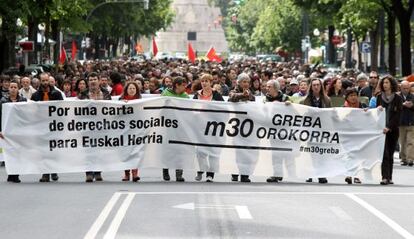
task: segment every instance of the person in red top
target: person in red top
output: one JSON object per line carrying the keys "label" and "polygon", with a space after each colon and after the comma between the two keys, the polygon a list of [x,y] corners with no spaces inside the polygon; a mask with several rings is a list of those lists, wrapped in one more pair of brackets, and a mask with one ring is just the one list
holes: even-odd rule
{"label": "person in red top", "polygon": [[[126,102],[130,100],[141,99],[142,97],[140,93],[138,84],[135,81],[131,81],[126,84],[124,88],[123,93],[120,97],[119,100],[123,100]],[[130,179],[130,173],[132,170],[132,181],[135,182],[140,181],[140,177],[138,175],[138,169],[137,168],[130,170],[126,170],[124,171],[125,173],[123,178],[122,181],[129,181]]]}
{"label": "person in red top", "polygon": [[113,96],[117,96],[122,94],[123,92],[123,87],[121,81],[121,75],[117,72],[113,72],[112,74],[111,72],[110,78],[112,82],[112,90],[111,95]]}
{"label": "person in red top", "polygon": [[[356,88],[347,88],[345,92],[345,100],[344,107],[355,108],[362,108],[367,109],[367,105],[364,104],[359,101],[358,96],[358,89]],[[348,176],[345,178],[345,182],[349,183],[347,184],[352,184],[352,177]],[[361,180],[357,177],[354,178],[354,183],[360,184],[361,182]]]}

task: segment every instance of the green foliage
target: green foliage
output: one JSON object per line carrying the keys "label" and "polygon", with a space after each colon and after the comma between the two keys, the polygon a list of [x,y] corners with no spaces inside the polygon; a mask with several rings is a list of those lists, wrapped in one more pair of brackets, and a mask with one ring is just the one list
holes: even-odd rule
{"label": "green foliage", "polygon": [[261,14],[252,36],[252,45],[258,50],[262,52],[273,52],[278,47],[282,47],[284,49],[292,52],[300,48],[301,40],[301,17],[300,10],[290,1],[271,0],[268,5],[262,14]]}
{"label": "green foliage", "polygon": [[364,0],[346,0],[336,16],[336,22],[340,23],[336,27],[343,29],[350,27],[355,36],[364,36],[367,32],[376,28],[378,17],[383,7],[376,1]]}
{"label": "green foliage", "polygon": [[[272,52],[278,47],[282,46],[289,50],[297,49],[300,45],[300,35],[301,31],[300,20],[300,13],[298,8],[292,4],[291,0],[271,0],[267,1],[253,0],[249,0],[230,8],[226,20],[229,23],[226,29],[226,34],[229,45],[232,51],[239,51],[251,54],[258,52]],[[231,19],[233,15],[238,17],[235,24]]]}
{"label": "green foliage", "polygon": [[100,7],[94,12],[89,21],[92,27],[92,31],[95,33],[113,37],[134,36],[148,36],[153,34],[159,30],[167,27],[172,22],[174,15],[170,7],[171,0],[152,0],[149,5],[149,9],[145,10],[142,5],[142,3],[127,3],[107,4]]}
{"label": "green foliage", "polygon": [[[25,0],[7,0],[2,2],[0,5],[0,18],[2,22],[2,29],[0,30],[0,34],[14,34],[19,33],[21,29],[18,28],[16,24],[16,20],[20,17],[24,16],[24,15],[28,10],[28,6]],[[4,31],[6,32],[1,32]]]}
{"label": "green foliage", "polygon": [[[266,8],[267,4],[262,1],[258,0],[250,0],[240,5],[240,11],[237,17],[236,28],[238,39],[242,39],[244,41],[237,43],[243,48],[239,50],[251,53],[256,51],[252,42],[252,37],[253,33],[261,14]],[[230,48],[232,45],[230,42]]]}

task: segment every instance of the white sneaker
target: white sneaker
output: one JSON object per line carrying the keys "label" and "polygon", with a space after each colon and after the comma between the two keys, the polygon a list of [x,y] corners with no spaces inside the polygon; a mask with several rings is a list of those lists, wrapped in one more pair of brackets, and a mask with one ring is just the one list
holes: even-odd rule
{"label": "white sneaker", "polygon": [[211,176],[207,176],[206,178],[206,182],[213,182],[213,178]]}

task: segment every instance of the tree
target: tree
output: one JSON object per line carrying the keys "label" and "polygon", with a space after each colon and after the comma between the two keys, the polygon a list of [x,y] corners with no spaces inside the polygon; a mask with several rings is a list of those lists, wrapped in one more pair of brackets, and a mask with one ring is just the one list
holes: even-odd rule
{"label": "tree", "polygon": [[21,0],[8,0],[0,4],[0,17],[2,21],[0,31],[0,70],[5,69],[9,67],[14,65],[15,61],[16,52],[15,51],[15,45],[16,41],[17,33],[19,33],[19,29],[17,26],[16,22],[18,18],[24,15],[27,10],[27,6],[25,1]]}
{"label": "tree", "polygon": [[[338,26],[343,29],[349,29],[353,32],[353,37],[356,39],[357,45],[365,39],[367,32],[370,32],[371,46],[371,70],[377,70],[378,48],[378,34],[377,34],[379,25],[378,22],[381,13],[382,7],[376,2],[368,0],[348,0],[344,2],[336,16],[336,22],[339,22]],[[358,60],[361,64],[362,57],[359,50]],[[359,68],[362,70],[360,63]]]}
{"label": "tree", "polygon": [[252,37],[253,33],[261,14],[267,8],[268,1],[252,0],[244,1],[240,3],[229,9],[228,14],[226,21],[229,22],[228,26],[226,29],[226,37],[229,42],[229,46],[232,51],[237,51],[244,52],[250,54],[257,53],[254,45],[252,42]]}
{"label": "tree", "polygon": [[281,47],[286,50],[293,52],[300,49],[301,37],[301,15],[300,10],[290,1],[271,0],[273,1],[268,1],[268,5],[264,11],[260,16],[252,36],[252,43],[255,48],[263,52],[271,52],[275,51],[276,47]]}
{"label": "tree", "polygon": [[311,18],[315,18],[318,22],[318,26],[320,26],[324,28],[328,27],[328,38],[327,53],[328,63],[332,64],[336,63],[335,51],[335,47],[333,44],[332,39],[334,34],[335,28],[335,22],[333,21],[336,15],[339,11],[341,7],[344,2],[343,0],[292,0],[296,5],[303,8],[311,14]]}
{"label": "tree", "polygon": [[111,51],[116,52],[116,47],[118,44],[119,39],[128,39],[131,37],[135,39],[142,36],[149,36],[154,34],[161,29],[165,28],[171,24],[174,14],[170,7],[171,0],[152,0],[149,5],[149,9],[145,10],[142,5],[135,3],[112,3],[101,6],[94,12],[89,21],[91,29],[91,35],[95,40],[95,52],[98,52],[101,47],[106,42],[111,42],[114,47]]}
{"label": "tree", "polygon": [[401,0],[391,0],[391,9],[394,13],[399,23],[400,31],[401,54],[402,70],[402,75],[405,76],[411,75],[412,71],[411,66],[411,30],[410,21],[411,17],[414,7],[414,0],[405,0],[404,2]]}

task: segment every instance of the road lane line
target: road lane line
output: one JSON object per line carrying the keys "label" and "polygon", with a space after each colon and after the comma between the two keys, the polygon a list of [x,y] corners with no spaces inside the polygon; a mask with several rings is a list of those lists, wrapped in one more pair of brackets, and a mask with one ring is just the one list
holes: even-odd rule
{"label": "road lane line", "polygon": [[[215,211],[216,213],[215,214],[217,218],[218,227],[216,227],[218,233],[217,237],[220,238],[237,238],[234,225],[233,226],[232,221],[230,218],[229,211],[216,209]],[[214,204],[223,205],[222,199],[216,194],[214,194],[212,200]]]}
{"label": "road lane line", "polygon": [[172,191],[168,192],[158,191],[154,191],[148,192],[127,192],[132,193],[140,195],[161,195],[165,194],[167,195],[174,194],[181,195],[204,194],[233,195],[247,195],[251,194],[258,195],[342,195],[346,194],[367,195],[405,195],[409,196],[414,195],[414,193],[401,193],[397,192],[393,193],[381,192],[257,192],[253,191],[249,192],[248,191],[238,192],[211,192],[213,191],[205,192],[195,191],[181,192],[183,191],[176,192]]}
{"label": "road lane line", "polygon": [[344,194],[351,199],[359,204],[377,217],[384,222],[399,234],[404,238],[408,238],[413,239],[414,235],[413,235],[387,216],[383,213],[362,199],[353,194],[350,193]]}
{"label": "road lane line", "polygon": [[115,192],[104,208],[94,223],[85,236],[84,239],[94,239],[105,221],[109,214],[121,195],[123,194],[119,192]]}
{"label": "road lane line", "polygon": [[235,206],[235,208],[238,214],[240,219],[253,219],[251,215],[250,211],[249,211],[247,206]]}
{"label": "road lane line", "polygon": [[132,193],[128,193],[128,195],[124,200],[118,211],[115,216],[110,225],[103,238],[106,239],[111,239],[115,238],[116,234],[123,219],[127,211],[127,210],[136,194]]}
{"label": "road lane line", "polygon": [[348,220],[346,221],[352,220],[352,217],[341,208],[339,207],[335,207],[333,206],[328,208],[338,217],[343,220]]}

